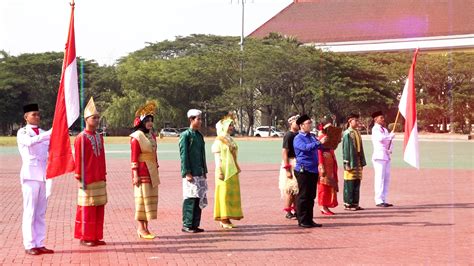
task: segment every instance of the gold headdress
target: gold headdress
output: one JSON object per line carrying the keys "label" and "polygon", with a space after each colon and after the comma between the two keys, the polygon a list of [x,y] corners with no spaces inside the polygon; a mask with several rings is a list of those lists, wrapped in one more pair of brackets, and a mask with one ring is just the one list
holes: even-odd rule
{"label": "gold headdress", "polygon": [[96,108],[95,105],[93,98],[92,96],[89,101],[84,110],[84,119],[88,118],[89,117],[97,114],[98,115],[99,113]]}
{"label": "gold headdress", "polygon": [[151,115],[151,116],[155,115],[155,113],[157,106],[156,102],[152,101],[148,101],[146,104],[138,109],[135,114],[136,117],[134,122],[134,126],[136,126],[147,116]]}

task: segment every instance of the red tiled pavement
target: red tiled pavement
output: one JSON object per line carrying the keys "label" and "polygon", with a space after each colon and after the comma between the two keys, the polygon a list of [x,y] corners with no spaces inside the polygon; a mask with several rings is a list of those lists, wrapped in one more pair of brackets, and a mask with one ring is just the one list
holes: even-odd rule
{"label": "red tiled pavement", "polygon": [[[55,180],[53,195],[50,199],[47,214],[48,230],[46,244],[57,252],[53,255],[25,256],[21,242],[21,193],[18,175],[20,160],[17,156],[0,156],[0,196],[2,200],[0,207],[0,264],[133,264],[137,265],[156,264],[188,265],[243,264],[274,265],[347,264],[399,264],[403,263],[446,264],[469,264],[473,262],[473,216],[474,212],[473,185],[473,172],[469,170],[427,170],[397,169],[392,172],[393,176],[390,199],[397,206],[385,209],[375,208],[373,202],[372,169],[365,169],[362,187],[361,204],[367,210],[358,212],[345,212],[341,206],[337,207],[335,217],[326,217],[316,214],[316,220],[325,226],[317,229],[299,229],[295,222],[286,220],[283,216],[277,183],[278,165],[243,165],[241,180],[244,213],[245,219],[236,222],[238,229],[222,232],[212,218],[213,190],[214,181],[210,179],[210,205],[203,212],[202,226],[207,232],[199,234],[186,234],[181,232],[181,180],[179,176],[177,162],[160,162],[161,178],[158,220],[151,222],[151,229],[160,236],[153,241],[138,240],[135,233],[133,215],[133,198],[128,160],[122,159],[108,160],[108,186],[109,202],[106,208],[105,239],[107,246],[87,248],[78,245],[78,241],[73,238],[73,221],[75,213],[75,182],[72,177]],[[342,203],[342,193],[338,196]]]}

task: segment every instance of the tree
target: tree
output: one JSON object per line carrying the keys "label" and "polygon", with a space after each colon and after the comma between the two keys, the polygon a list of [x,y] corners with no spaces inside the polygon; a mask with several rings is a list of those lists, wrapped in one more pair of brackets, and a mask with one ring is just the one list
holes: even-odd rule
{"label": "tree", "polygon": [[16,125],[20,125],[24,122],[22,108],[23,105],[30,103],[38,103],[42,114],[42,122],[45,127],[50,127],[54,112],[54,102],[50,99],[56,99],[57,90],[58,90],[62,64],[62,53],[23,54],[19,56],[10,56],[5,53],[1,53],[3,54],[0,65],[0,101],[2,101],[2,105],[0,105],[0,119],[1,129],[3,134],[10,134]]}
{"label": "tree", "polygon": [[[126,93],[134,91],[151,99],[157,99],[162,105],[172,108],[172,117],[159,117],[163,124],[167,123],[177,126],[187,125],[186,113],[188,109],[195,107],[205,109],[209,106],[210,118],[220,112],[218,107],[209,105],[213,99],[221,95],[224,88],[232,86],[235,82],[234,72],[236,65],[227,56],[231,54],[222,43],[226,43],[235,38],[200,35],[195,35],[188,38],[178,38],[173,42],[167,41],[163,43],[153,44],[122,59],[117,67],[118,77]],[[237,43],[232,44],[237,47]]]}

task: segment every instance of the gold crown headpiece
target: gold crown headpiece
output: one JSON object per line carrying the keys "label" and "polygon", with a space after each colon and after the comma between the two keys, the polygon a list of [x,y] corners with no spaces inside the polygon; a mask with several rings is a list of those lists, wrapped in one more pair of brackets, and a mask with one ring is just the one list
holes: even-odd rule
{"label": "gold crown headpiece", "polygon": [[93,99],[93,97],[91,97],[88,103],[84,109],[84,119],[88,118],[89,117],[94,115],[99,114],[99,113],[96,108],[95,103]]}
{"label": "gold crown headpiece", "polygon": [[135,114],[136,117],[133,124],[136,126],[147,116],[152,115],[152,116],[156,114],[155,113],[157,106],[156,102],[152,101],[148,101],[148,102],[137,110]]}
{"label": "gold crown headpiece", "polygon": [[146,104],[138,109],[135,114],[136,117],[140,117],[140,119],[142,119],[146,116],[151,115],[155,115],[155,113],[157,106],[156,102],[152,101],[148,101]]}

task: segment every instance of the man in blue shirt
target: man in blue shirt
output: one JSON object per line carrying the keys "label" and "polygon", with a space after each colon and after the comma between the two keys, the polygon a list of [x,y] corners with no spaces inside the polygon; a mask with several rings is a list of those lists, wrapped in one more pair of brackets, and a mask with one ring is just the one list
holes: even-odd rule
{"label": "man in blue shirt", "polygon": [[322,144],[327,143],[327,136],[318,141],[315,136],[311,135],[312,119],[307,115],[302,115],[297,121],[297,123],[300,127],[300,132],[295,138],[293,143],[296,157],[295,175],[297,179],[299,191],[296,202],[298,223],[300,227],[309,228],[316,227],[320,227],[323,225],[313,222],[313,214],[314,200],[316,196],[316,187],[318,179],[318,149],[322,147]]}

